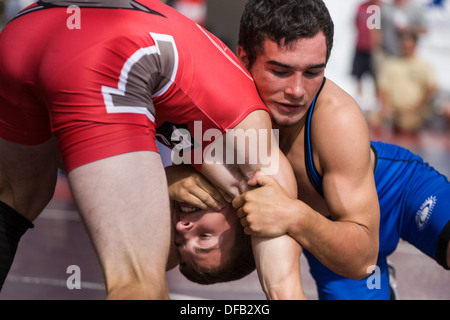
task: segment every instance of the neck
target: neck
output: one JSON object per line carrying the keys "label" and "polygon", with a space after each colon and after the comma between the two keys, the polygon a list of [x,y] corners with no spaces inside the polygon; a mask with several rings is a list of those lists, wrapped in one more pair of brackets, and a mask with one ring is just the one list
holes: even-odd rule
{"label": "neck", "polygon": [[307,114],[305,114],[300,121],[291,126],[287,127],[283,127],[276,125],[275,124],[275,129],[279,129],[279,141],[281,150],[285,153],[289,152],[290,149],[296,140],[305,125]]}

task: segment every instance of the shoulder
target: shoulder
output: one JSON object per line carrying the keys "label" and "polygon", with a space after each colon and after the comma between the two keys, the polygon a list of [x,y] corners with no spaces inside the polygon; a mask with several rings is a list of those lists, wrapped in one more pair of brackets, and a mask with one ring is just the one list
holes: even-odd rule
{"label": "shoulder", "polygon": [[360,116],[361,110],[357,102],[353,98],[352,96],[330,79],[327,80],[317,100],[317,105],[315,113],[320,114],[317,118],[330,120],[337,119],[334,117],[339,117],[338,120],[343,120],[340,115],[342,115],[345,119],[349,114],[356,113]]}
{"label": "shoulder", "polygon": [[329,162],[333,162],[342,156],[347,157],[352,154],[356,156],[365,154],[370,147],[370,140],[367,122],[361,109],[356,101],[344,90],[330,80],[328,80],[321,93],[317,102],[317,108],[312,119],[312,137],[313,149],[318,156],[322,166]]}

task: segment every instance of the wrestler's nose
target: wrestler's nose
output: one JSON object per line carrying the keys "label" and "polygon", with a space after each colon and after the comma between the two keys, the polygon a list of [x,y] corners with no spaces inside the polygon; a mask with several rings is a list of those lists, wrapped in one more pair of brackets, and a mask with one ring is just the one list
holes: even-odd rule
{"label": "wrestler's nose", "polygon": [[302,99],[305,93],[304,83],[303,82],[301,76],[292,76],[289,80],[288,85],[285,90],[287,95],[291,96],[293,98],[298,100]]}
{"label": "wrestler's nose", "polygon": [[181,232],[179,233],[185,232],[191,230],[194,225],[194,223],[190,221],[178,221],[175,227],[176,227],[176,231]]}

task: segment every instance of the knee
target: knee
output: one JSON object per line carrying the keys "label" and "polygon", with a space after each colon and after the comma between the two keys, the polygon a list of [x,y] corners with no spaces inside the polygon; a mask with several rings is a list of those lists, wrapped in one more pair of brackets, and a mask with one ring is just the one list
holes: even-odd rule
{"label": "knee", "polygon": [[57,177],[57,171],[35,182],[32,182],[32,176],[28,183],[24,183],[20,185],[14,183],[0,188],[0,200],[7,204],[30,221],[33,221],[42,211],[48,204],[53,197],[56,185]]}
{"label": "knee", "polygon": [[31,221],[35,219],[53,197],[57,179],[59,155],[59,152],[56,147],[56,143],[53,138],[41,145],[35,146],[26,146],[5,141],[0,139],[0,149],[2,153],[6,155],[0,159],[0,200],[8,205]]}

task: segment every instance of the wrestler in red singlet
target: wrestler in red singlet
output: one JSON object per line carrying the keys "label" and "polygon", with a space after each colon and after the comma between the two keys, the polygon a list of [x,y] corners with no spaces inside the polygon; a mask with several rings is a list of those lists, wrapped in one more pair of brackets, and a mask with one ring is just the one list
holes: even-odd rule
{"label": "wrestler in red singlet", "polygon": [[22,11],[15,19],[8,23],[0,35],[0,137],[13,142],[29,145],[36,145],[47,141],[52,134],[56,137],[68,171],[93,161],[128,152],[148,150],[157,151],[155,140],[155,127],[165,128],[164,123],[183,124],[192,130],[194,121],[200,121],[203,132],[211,128],[217,128],[222,132],[235,126],[253,110],[266,108],[257,94],[251,77],[225,45],[194,22],[188,23],[171,8],[155,0],[107,0],[90,3],[79,1],[40,1]]}

